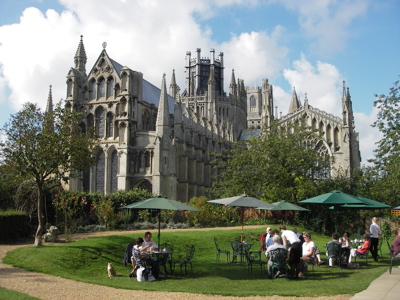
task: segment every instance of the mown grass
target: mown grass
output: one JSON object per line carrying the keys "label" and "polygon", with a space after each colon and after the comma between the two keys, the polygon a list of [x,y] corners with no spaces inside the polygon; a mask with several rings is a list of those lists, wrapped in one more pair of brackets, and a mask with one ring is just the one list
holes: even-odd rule
{"label": "mown grass", "polygon": [[[217,236],[222,249],[230,249],[229,242],[240,236],[240,230],[226,230],[162,232],[161,237],[161,242],[171,242],[175,248],[175,256],[183,251],[183,246],[187,244],[193,244],[196,248],[193,264],[194,274],[179,278],[179,270],[175,270],[175,274],[162,281],[141,283],[127,277],[131,268],[122,266],[125,246],[142,234],[132,234],[92,238],[64,244],[46,245],[38,248],[32,247],[24,247],[16,249],[8,253],[3,262],[24,269],[53,275],[84,282],[124,289],[158,291],[185,292],[245,297],[250,296],[270,296],[274,295],[287,296],[328,296],[342,294],[348,294],[352,295],[365,289],[376,278],[388,270],[388,249],[383,249],[383,257],[378,263],[370,259],[367,266],[364,260],[358,260],[361,264],[361,269],[350,269],[328,268],[324,265],[314,268],[314,274],[310,269],[306,277],[298,280],[289,280],[281,279],[269,280],[262,274],[257,266],[253,267],[253,274],[248,275],[247,266],[227,263],[223,255],[219,263],[215,262],[215,248],[213,238]],[[259,248],[259,238],[265,227],[258,229],[247,229],[245,233],[247,242],[254,242],[253,250]],[[324,246],[330,237],[313,234],[312,239],[324,253]],[[119,276],[111,278],[107,277],[106,262],[112,262]]]}
{"label": "mown grass", "polygon": [[10,290],[4,288],[0,288],[0,300],[7,300],[11,299],[16,300],[35,300],[40,298],[38,298],[29,296],[29,295],[22,293]]}

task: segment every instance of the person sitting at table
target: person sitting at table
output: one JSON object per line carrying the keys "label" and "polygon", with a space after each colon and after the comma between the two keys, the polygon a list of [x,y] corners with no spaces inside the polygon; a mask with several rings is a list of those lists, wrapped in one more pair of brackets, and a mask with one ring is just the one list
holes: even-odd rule
{"label": "person sitting at table", "polygon": [[301,243],[304,243],[305,242],[303,237],[302,233],[299,233],[297,229],[298,228],[293,228],[293,229],[292,231],[296,234],[299,239],[300,239]]}
{"label": "person sitting at table", "polygon": [[303,237],[305,242],[302,245],[302,253],[299,277],[303,277],[309,263],[314,261],[314,258],[317,258],[317,264],[319,265],[323,263],[322,259],[321,261],[319,250],[317,254],[316,252],[317,248],[314,243],[315,242],[311,241],[311,236],[309,232],[303,232],[302,237]]}
{"label": "person sitting at table", "polygon": [[291,275],[293,279],[297,279],[298,277],[299,269],[299,265],[301,260],[302,252],[302,244],[300,240],[294,232],[290,230],[287,230],[285,225],[281,225],[280,228],[282,234],[281,235],[283,243],[284,246],[289,247],[289,243],[290,244],[290,248],[288,249],[289,253],[289,258],[288,263],[290,267],[291,271]]}
{"label": "person sitting at table", "polygon": [[342,254],[343,260],[341,260],[345,263],[347,263],[348,260],[350,255],[350,250],[351,246],[349,238],[350,238],[350,234],[349,232],[345,232],[341,238],[340,237],[339,242],[341,242],[342,246]]}
{"label": "person sitting at table", "polygon": [[146,251],[148,251],[152,248],[153,251],[157,251],[158,250],[158,246],[152,239],[152,235],[149,231],[145,233],[144,238],[143,246],[141,247],[148,247],[145,249],[150,249]]}
{"label": "person sitting at table", "polygon": [[[280,236],[279,235],[279,231],[277,229],[273,229],[272,231],[271,229],[270,238],[266,241],[266,245],[265,247],[266,249],[270,246],[274,244],[272,237],[276,235]],[[282,245],[283,244],[281,239],[279,236],[280,242],[278,242]]]}
{"label": "person sitting at table", "polygon": [[137,266],[146,268],[149,266],[151,267],[152,271],[154,277],[159,280],[159,264],[157,259],[155,258],[150,257],[150,254],[146,253],[147,252],[142,249],[149,247],[149,245],[142,247],[144,242],[143,238],[139,237],[136,239],[136,243],[133,247],[132,252],[132,258]]}
{"label": "person sitting at table", "polygon": [[[333,233],[332,236],[332,240],[328,242],[326,246],[328,250],[330,247],[331,249],[330,244],[334,243],[339,245],[340,248],[341,244],[338,239],[339,239],[339,237],[337,233]],[[331,257],[330,258],[329,252],[327,249],[326,256],[329,257],[329,267],[334,267],[334,266],[336,259],[337,258]],[[339,254],[340,253],[336,254],[339,255]],[[332,256],[332,253],[331,254]]]}
{"label": "person sitting at table", "polygon": [[393,255],[396,257],[400,257],[400,228],[398,229],[397,230],[398,235],[397,236],[392,243],[392,248],[391,248],[393,252]]}
{"label": "person sitting at table", "polygon": [[368,234],[364,234],[363,237],[364,242],[363,245],[358,246],[357,249],[351,249],[350,254],[349,261],[349,265],[351,262],[352,257],[354,257],[364,255],[369,251],[370,245],[370,235]]}
{"label": "person sitting at table", "polygon": [[[284,251],[288,252],[286,247],[281,244],[279,235],[274,235],[272,238],[273,244],[269,246],[268,247],[265,253],[266,258],[268,258],[268,272],[270,276],[271,271],[271,267],[274,263],[278,263],[276,261],[275,262],[271,256],[271,251],[279,248],[284,249]],[[287,254],[286,255],[287,257]]]}
{"label": "person sitting at table", "polygon": [[269,227],[267,227],[266,232],[262,234],[260,238],[261,244],[261,251],[265,251],[266,249],[266,242],[267,242],[271,235],[271,228]]}

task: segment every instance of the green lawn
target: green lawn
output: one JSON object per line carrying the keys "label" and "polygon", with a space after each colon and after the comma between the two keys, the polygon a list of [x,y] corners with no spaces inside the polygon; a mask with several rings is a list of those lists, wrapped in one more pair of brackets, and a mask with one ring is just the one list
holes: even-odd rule
{"label": "green lawn", "polygon": [[[213,294],[245,297],[258,295],[265,296],[279,295],[284,296],[327,296],[341,294],[354,294],[363,290],[376,278],[388,270],[388,250],[383,248],[383,258],[378,262],[374,262],[371,258],[366,266],[365,260],[359,260],[361,264],[361,269],[350,269],[328,268],[324,265],[315,268],[314,273],[310,270],[304,278],[297,280],[276,279],[272,281],[261,274],[257,266],[253,268],[253,274],[248,276],[247,265],[227,264],[223,255],[219,264],[215,262],[215,248],[213,238],[217,237],[222,249],[230,249],[229,242],[240,236],[240,230],[188,231],[166,232],[161,232],[161,242],[169,242],[174,245],[175,254],[182,253],[184,244],[193,244],[196,248],[193,264],[194,274],[180,279],[178,269],[172,277],[156,282],[131,283],[132,279],[127,277],[130,271],[130,267],[122,267],[125,246],[142,234],[121,235],[86,239],[66,244],[48,245],[39,248],[31,247],[24,247],[13,250],[4,258],[3,262],[18,267],[33,271],[40,272],[84,282],[124,289],[132,289]],[[246,241],[255,243],[252,250],[259,248],[259,237],[265,227],[258,229],[245,229]],[[324,253],[324,246],[330,237],[312,234],[312,239]],[[112,262],[119,276],[111,278],[107,277],[107,262]],[[152,235],[156,241],[156,232]],[[321,255],[324,260],[326,255]],[[304,229],[298,228],[299,232]]]}
{"label": "green lawn", "polygon": [[0,299],[3,300],[7,300],[11,299],[16,300],[31,300],[40,299],[38,298],[32,297],[26,294],[10,290],[2,288],[0,288]]}

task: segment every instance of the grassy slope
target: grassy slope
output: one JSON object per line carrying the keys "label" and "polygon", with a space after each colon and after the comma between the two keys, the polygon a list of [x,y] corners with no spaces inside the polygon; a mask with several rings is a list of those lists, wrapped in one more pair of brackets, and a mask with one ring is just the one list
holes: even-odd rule
{"label": "grassy slope", "polygon": [[[350,269],[328,268],[323,265],[315,268],[315,272],[309,271],[305,279],[288,281],[282,279],[271,281],[261,274],[258,267],[253,267],[253,274],[248,276],[247,265],[228,264],[223,262],[225,257],[221,255],[221,263],[215,263],[215,248],[213,240],[214,236],[218,238],[221,248],[230,249],[229,243],[241,234],[239,230],[210,231],[194,232],[189,230],[182,232],[161,232],[161,242],[169,242],[174,245],[176,255],[182,253],[183,245],[194,244],[196,248],[193,264],[194,274],[183,278],[173,276],[163,281],[151,283],[132,284],[128,276],[131,267],[123,267],[122,262],[126,245],[134,240],[137,236],[127,235],[111,236],[87,239],[67,244],[47,245],[39,248],[29,247],[23,247],[10,252],[3,261],[8,264],[28,270],[45,273],[79,281],[126,289],[131,289],[187,292],[239,296],[270,295],[293,296],[325,296],[341,294],[354,294],[363,290],[376,278],[388,269],[388,256],[384,249],[384,258],[378,262],[374,262],[370,258],[368,266],[361,259],[362,269]],[[251,250],[260,248],[258,238],[262,230],[245,230],[246,241],[255,243]],[[323,246],[331,238],[324,236],[313,235],[312,239],[323,252]],[[107,262],[113,262],[119,277],[107,278]],[[267,279],[268,289],[264,288]]]}

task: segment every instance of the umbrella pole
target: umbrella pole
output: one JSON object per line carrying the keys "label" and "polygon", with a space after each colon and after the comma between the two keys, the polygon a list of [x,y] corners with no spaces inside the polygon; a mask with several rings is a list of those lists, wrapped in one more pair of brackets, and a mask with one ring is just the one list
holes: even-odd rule
{"label": "umbrella pole", "polygon": [[161,229],[160,222],[160,218],[161,218],[160,214],[161,210],[159,208],[158,213],[158,247],[160,247],[160,227]]}
{"label": "umbrella pole", "polygon": [[241,215],[242,225],[241,238],[241,242],[243,242],[244,226],[244,209],[242,206],[241,211]]}

